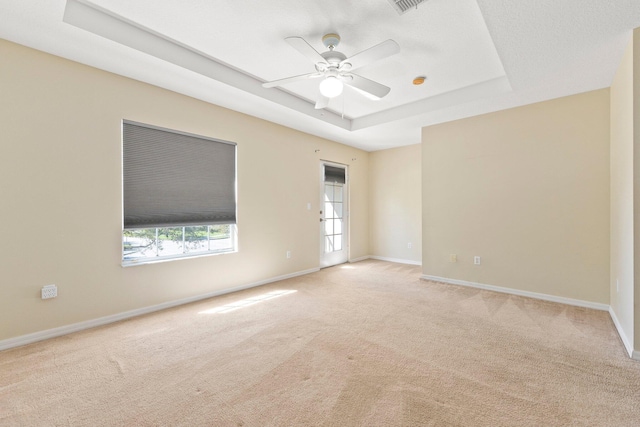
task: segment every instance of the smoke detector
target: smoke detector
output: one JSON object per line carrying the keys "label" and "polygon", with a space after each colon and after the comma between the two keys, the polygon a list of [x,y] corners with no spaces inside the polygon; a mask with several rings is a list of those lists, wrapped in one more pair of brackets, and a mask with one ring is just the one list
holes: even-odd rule
{"label": "smoke detector", "polygon": [[404,14],[412,9],[417,9],[417,6],[422,3],[428,0],[388,0],[389,2],[398,13],[400,15]]}

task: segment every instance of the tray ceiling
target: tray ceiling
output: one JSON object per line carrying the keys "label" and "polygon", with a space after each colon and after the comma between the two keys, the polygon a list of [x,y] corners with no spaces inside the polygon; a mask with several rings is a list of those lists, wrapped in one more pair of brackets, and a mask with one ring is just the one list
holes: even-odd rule
{"label": "tray ceiling", "polygon": [[[429,0],[399,16],[388,0],[301,2],[278,0],[220,2],[164,0],[34,0],[30,1],[2,0],[0,12],[5,18],[0,26],[0,37],[77,61],[366,150],[375,150],[420,142],[420,127],[553,98],[610,86],[632,28],[640,26],[640,3],[634,1],[583,0],[506,2],[499,0]],[[400,53],[358,69],[360,75],[390,87],[392,92],[380,100],[371,100],[347,87],[342,95],[331,100],[326,110],[314,110],[319,82],[318,78],[265,90],[260,83],[315,71],[312,63],[283,40],[290,36],[301,36],[320,52],[326,51],[320,39],[327,33],[338,32],[342,39],[337,49],[348,57],[390,38],[400,44]],[[422,74],[428,78],[423,85],[414,86],[411,81]]]}

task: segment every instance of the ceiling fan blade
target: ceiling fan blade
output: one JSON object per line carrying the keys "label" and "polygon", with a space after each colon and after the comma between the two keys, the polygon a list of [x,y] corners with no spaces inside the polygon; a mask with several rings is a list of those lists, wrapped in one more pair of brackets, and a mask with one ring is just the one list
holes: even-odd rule
{"label": "ceiling fan blade", "polygon": [[293,47],[309,59],[315,64],[322,63],[326,63],[326,60],[307,42],[303,38],[299,37],[288,37],[284,39]]}
{"label": "ceiling fan blade", "polygon": [[327,107],[330,101],[330,98],[325,96],[321,94],[319,94],[317,101],[315,105],[315,109],[323,109]]}
{"label": "ceiling fan blade", "polygon": [[390,88],[381,84],[358,75],[350,73],[349,75],[350,79],[344,79],[344,83],[367,94],[371,95],[376,98],[381,98],[385,96],[390,92]]}
{"label": "ceiling fan blade", "polygon": [[339,66],[342,68],[347,64],[351,64],[349,70],[354,70],[358,68],[381,59],[391,56],[400,52],[400,46],[393,40],[390,39],[354,55],[353,56],[342,61]]}
{"label": "ceiling fan blade", "polygon": [[270,88],[298,81],[304,80],[321,77],[323,76],[323,73],[310,73],[291,77],[277,80],[263,83],[262,86],[266,88]]}

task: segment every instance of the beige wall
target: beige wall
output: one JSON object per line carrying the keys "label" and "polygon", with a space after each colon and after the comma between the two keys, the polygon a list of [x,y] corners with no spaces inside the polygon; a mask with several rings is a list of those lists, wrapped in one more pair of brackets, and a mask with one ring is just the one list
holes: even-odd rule
{"label": "beige wall", "polygon": [[421,223],[421,144],[373,152],[370,155],[370,239],[370,252],[372,256],[391,259],[413,263],[421,263],[422,236]]}
{"label": "beige wall", "polygon": [[[609,91],[605,89],[424,128],[422,136],[423,224],[423,273],[428,275],[498,286],[605,304],[609,304]],[[472,258],[481,255],[482,264],[474,267]],[[458,263],[449,262],[449,254],[458,255]]]}
{"label": "beige wall", "polygon": [[617,72],[610,90],[611,102],[610,116],[611,124],[610,155],[611,215],[610,234],[611,243],[610,266],[610,304],[629,346],[633,347],[634,301],[634,156],[633,129],[633,43],[630,42]]}
{"label": "beige wall", "polygon": [[[319,266],[319,164],[321,158],[350,165],[351,230],[350,258],[369,255],[368,153],[157,88],[0,40],[0,74],[2,149],[0,172],[3,229],[0,256],[2,283],[0,287],[0,340],[109,315],[235,287],[314,268]],[[238,185],[239,253],[121,268],[121,123],[122,118],[238,143]],[[43,302],[39,296],[41,286],[55,282],[60,296]],[[285,251],[292,250],[293,258],[285,259]]]}

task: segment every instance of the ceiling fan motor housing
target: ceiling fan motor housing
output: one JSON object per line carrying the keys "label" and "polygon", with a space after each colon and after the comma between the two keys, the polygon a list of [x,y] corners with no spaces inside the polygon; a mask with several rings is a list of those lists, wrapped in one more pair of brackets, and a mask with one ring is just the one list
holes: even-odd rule
{"label": "ceiling fan motor housing", "polygon": [[336,65],[336,66],[341,62],[347,58],[343,53],[336,51],[328,51],[320,54],[330,65]]}

